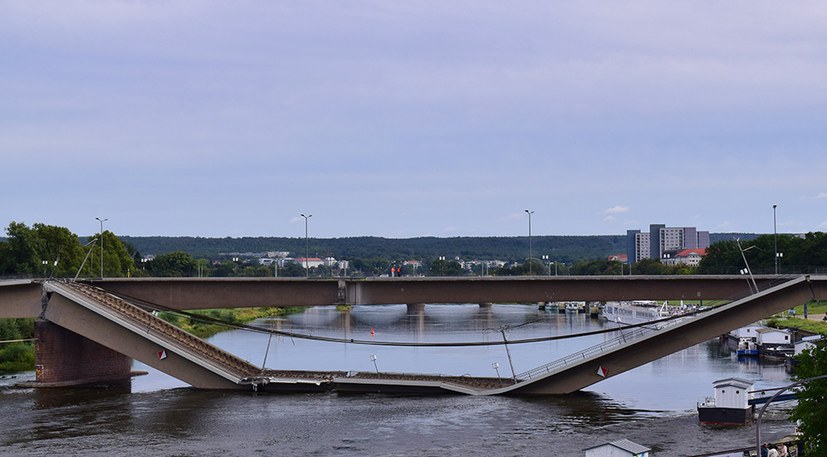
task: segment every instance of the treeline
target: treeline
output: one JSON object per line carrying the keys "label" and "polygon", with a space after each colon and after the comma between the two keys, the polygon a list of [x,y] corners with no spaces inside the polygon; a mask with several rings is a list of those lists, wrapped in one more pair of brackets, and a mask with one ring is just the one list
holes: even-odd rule
{"label": "treeline", "polygon": [[775,274],[777,265],[777,273],[785,274],[827,273],[827,235],[823,232],[811,232],[801,236],[784,234],[775,235],[762,235],[750,240],[739,241],[732,239],[718,242],[710,246],[705,257],[698,268],[697,274],[737,274],[748,265],[753,274]]}
{"label": "treeline", "polygon": [[[402,239],[364,236],[360,237],[328,238],[309,238],[309,255],[315,257],[333,257],[346,260],[381,258],[393,260],[423,259],[439,257],[469,259],[496,259],[508,261],[525,260],[528,256],[528,236],[502,237],[422,237]],[[122,236],[123,241],[145,255],[155,255],[178,251],[185,252],[196,258],[220,259],[232,253],[285,251],[294,257],[303,257],[305,253],[305,238],[271,237],[210,238],[198,237],[140,237]],[[588,259],[606,258],[612,254],[626,254],[626,235],[594,235],[590,236],[533,236],[531,240],[533,256],[548,255],[550,260],[567,263]],[[712,241],[737,238],[746,239],[756,238],[756,234],[711,234]]]}
{"label": "treeline", "polygon": [[[528,257],[528,237],[453,237],[449,238],[427,237],[400,239],[376,237],[309,238],[309,256],[314,257],[332,257],[351,260],[358,259],[383,258],[391,260],[425,259],[443,256],[449,258],[478,259],[522,260]],[[289,252],[291,257],[305,257],[305,238],[267,237],[215,238],[183,237],[125,237],[121,239],[142,253],[155,255],[177,251],[185,252],[195,257],[214,259],[228,256],[232,253],[283,251]],[[554,260],[568,263],[585,258],[600,258],[615,254],[626,253],[626,237],[618,235],[599,236],[532,236],[532,249],[535,256],[547,255]]]}

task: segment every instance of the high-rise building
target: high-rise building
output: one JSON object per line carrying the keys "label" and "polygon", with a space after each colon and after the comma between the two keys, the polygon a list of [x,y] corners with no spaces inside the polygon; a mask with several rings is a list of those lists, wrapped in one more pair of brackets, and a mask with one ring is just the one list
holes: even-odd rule
{"label": "high-rise building", "polygon": [[699,231],[694,227],[668,227],[664,224],[651,224],[648,233],[637,230],[627,230],[627,257],[630,264],[643,259],[662,259],[665,254],[686,249],[707,249],[710,244],[709,231]]}

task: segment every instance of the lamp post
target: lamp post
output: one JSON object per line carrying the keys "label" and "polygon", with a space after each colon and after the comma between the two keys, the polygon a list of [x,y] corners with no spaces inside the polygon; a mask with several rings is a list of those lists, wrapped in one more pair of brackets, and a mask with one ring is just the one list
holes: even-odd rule
{"label": "lamp post", "polygon": [[774,261],[774,271],[777,276],[779,272],[778,270],[779,252],[778,254],[777,237],[776,211],[777,205],[775,204],[772,206],[773,210],[773,222],[774,244],[774,250],[775,254]]}
{"label": "lamp post", "polygon": [[499,363],[497,362],[493,362],[492,364],[492,368],[495,369],[499,382],[500,386],[502,384],[501,375],[500,377],[499,368]]}
{"label": "lamp post", "polygon": [[306,244],[305,263],[306,277],[309,277],[309,263],[308,259],[309,253],[309,249],[308,226],[308,221],[312,214],[306,215],[301,213],[301,215],[305,220],[305,236]]}
{"label": "lamp post", "polygon": [[103,257],[104,253],[103,228],[103,223],[109,220],[106,218],[102,219],[97,217],[96,218],[100,223],[100,245],[101,249],[100,268],[100,278],[103,279]]}
{"label": "lamp post", "polygon": [[549,256],[547,255],[542,255],[543,262],[547,264],[547,270],[549,277],[551,274],[551,266],[549,260]]}
{"label": "lamp post", "polygon": [[779,396],[786,391],[807,383],[817,380],[827,378],[827,375],[820,375],[814,377],[803,379],[791,384],[777,390],[777,392],[764,403],[756,418],[756,455],[761,456],[761,429],[762,417],[769,405]]}
{"label": "lamp post", "polygon": [[529,266],[529,275],[533,275],[532,266],[532,247],[531,224],[531,217],[534,212],[533,210],[525,209],[525,211],[528,215],[528,227],[529,249],[529,260],[528,258]]}
{"label": "lamp post", "polygon": [[745,268],[741,270],[741,274],[748,274],[748,284],[750,287],[750,293],[753,293],[753,286],[755,290],[754,294],[759,292],[758,287],[752,274],[752,272],[745,256],[745,252],[757,246],[753,245],[745,249],[741,246],[739,237],[735,239],[745,264]]}

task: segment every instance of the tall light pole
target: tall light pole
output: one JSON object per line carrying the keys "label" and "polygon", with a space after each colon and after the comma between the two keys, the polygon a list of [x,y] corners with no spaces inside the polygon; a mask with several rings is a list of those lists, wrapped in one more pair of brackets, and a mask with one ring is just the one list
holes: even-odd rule
{"label": "tall light pole", "polygon": [[309,277],[309,264],[308,260],[309,252],[308,224],[308,221],[312,214],[306,215],[301,213],[301,215],[305,220],[305,230],[306,250],[305,261],[306,277]]}
{"label": "tall light pole", "polygon": [[778,264],[779,256],[777,242],[777,234],[776,215],[776,211],[777,205],[775,204],[772,206],[773,210],[773,217],[774,239],[774,269],[775,274],[778,275]]}
{"label": "tall light pole", "polygon": [[528,258],[529,266],[529,275],[533,275],[532,266],[532,256],[531,221],[531,217],[534,212],[533,210],[525,209],[525,211],[528,215],[528,227],[529,249],[529,260]]}
{"label": "tall light pole", "polygon": [[100,278],[103,279],[103,264],[104,266],[103,259],[104,248],[103,233],[103,223],[109,220],[106,218],[102,219],[97,217],[96,218],[100,223],[100,245],[101,249],[100,268]]}

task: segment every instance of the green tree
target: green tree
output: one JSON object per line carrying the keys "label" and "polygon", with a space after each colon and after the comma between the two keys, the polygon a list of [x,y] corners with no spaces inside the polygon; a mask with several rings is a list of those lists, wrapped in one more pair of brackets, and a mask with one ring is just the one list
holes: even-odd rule
{"label": "green tree", "polygon": [[[797,395],[797,405],[793,408],[790,416],[792,420],[800,421],[800,430],[803,434],[802,438],[807,455],[823,456],[827,454],[827,408],[823,408],[827,400],[827,379],[818,379],[803,385],[802,389]],[[827,374],[827,346],[822,346],[806,350],[796,357],[798,362],[793,380],[801,380]]]}
{"label": "green tree", "polygon": [[632,274],[637,275],[660,275],[665,274],[666,266],[656,259],[642,259],[632,265]]}
{"label": "green tree", "polygon": [[432,261],[428,267],[428,276],[461,276],[466,274],[461,265],[456,259],[438,259]]}
{"label": "green tree", "polygon": [[149,262],[149,269],[152,275],[158,277],[190,277],[195,276],[197,269],[197,263],[190,254],[180,251],[159,255]]}
{"label": "green tree", "polygon": [[0,243],[0,275],[74,276],[84,257],[84,251],[77,236],[65,228],[37,223],[30,228],[23,223],[11,222],[6,230],[8,237],[6,241]]}

